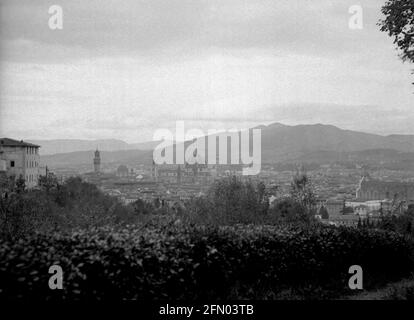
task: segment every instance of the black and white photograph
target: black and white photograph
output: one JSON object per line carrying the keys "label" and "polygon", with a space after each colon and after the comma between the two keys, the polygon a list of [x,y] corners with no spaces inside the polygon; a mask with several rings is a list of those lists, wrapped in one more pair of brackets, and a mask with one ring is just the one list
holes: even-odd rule
{"label": "black and white photograph", "polygon": [[9,301],[72,302],[146,302],[154,318],[260,317],[260,302],[267,302],[267,308],[280,301],[318,303],[331,301],[414,300],[414,0],[0,0],[0,304]]}

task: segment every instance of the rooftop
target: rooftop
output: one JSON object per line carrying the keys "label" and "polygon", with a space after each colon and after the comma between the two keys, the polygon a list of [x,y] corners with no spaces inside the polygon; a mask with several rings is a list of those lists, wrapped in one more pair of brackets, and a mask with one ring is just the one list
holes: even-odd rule
{"label": "rooftop", "polygon": [[352,214],[348,214],[346,215],[342,215],[333,217],[328,220],[332,221],[336,221],[353,220],[358,220],[360,216]]}
{"label": "rooftop", "polygon": [[25,142],[22,140],[16,140],[8,138],[0,138],[0,146],[8,146],[29,147],[34,147],[38,148],[41,146]]}
{"label": "rooftop", "polygon": [[117,168],[117,172],[120,173],[128,173],[129,171],[127,167],[128,166],[123,165],[121,165]]}

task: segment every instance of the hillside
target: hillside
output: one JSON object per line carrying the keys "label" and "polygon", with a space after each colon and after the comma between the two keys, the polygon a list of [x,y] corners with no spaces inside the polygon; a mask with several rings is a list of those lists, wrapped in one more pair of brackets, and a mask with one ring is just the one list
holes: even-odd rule
{"label": "hillside", "polygon": [[41,146],[41,155],[47,155],[54,154],[69,153],[77,151],[87,151],[97,149],[107,151],[124,150],[128,149],[129,145],[125,142],[121,140],[112,139],[102,140],[91,140],[69,139],[58,139],[54,140],[27,140],[28,142],[36,144]]}
{"label": "hillside", "polygon": [[[396,135],[384,136],[348,130],[343,130],[334,126],[321,124],[289,126],[278,123],[270,124],[272,125],[256,127],[262,129],[262,163],[276,163],[288,161],[294,161],[323,163],[333,161],[359,161],[398,162],[409,163],[412,159],[414,163],[414,135]],[[77,165],[90,163],[93,156],[91,152],[98,146],[103,151],[102,156],[103,162],[144,163],[151,163],[151,149],[160,142],[152,142],[131,144],[118,140],[97,140],[93,141],[79,140],[53,140],[46,142],[30,140],[42,146],[41,151],[43,163],[53,166]],[[79,151],[52,155],[46,155],[57,150],[75,149],[78,148],[83,149]]]}
{"label": "hillside", "polygon": [[276,123],[262,128],[262,158],[263,162],[276,162],[299,158],[309,153],[320,151],[351,152],[375,149],[390,149],[402,152],[414,152],[414,136],[406,135],[398,135],[384,136],[340,129],[334,126],[317,124],[315,125],[309,125],[287,126]]}
{"label": "hillside", "polygon": [[[62,168],[74,166],[85,165],[91,165],[94,154],[92,149],[89,151],[79,151],[75,152],[58,154],[50,155],[46,155],[41,157],[42,164],[50,167],[51,168]],[[152,158],[152,151],[134,150],[125,150],[121,151],[102,151],[101,153],[102,163],[120,163],[129,165],[142,163],[147,164],[151,164]]]}

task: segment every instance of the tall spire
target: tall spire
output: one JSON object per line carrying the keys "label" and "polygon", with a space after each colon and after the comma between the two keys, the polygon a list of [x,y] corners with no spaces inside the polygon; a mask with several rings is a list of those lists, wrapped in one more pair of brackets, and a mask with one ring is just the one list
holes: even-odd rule
{"label": "tall spire", "polygon": [[100,166],[101,162],[100,153],[98,149],[99,148],[96,148],[95,155],[93,160],[94,166],[94,171],[95,173],[99,173],[100,171]]}

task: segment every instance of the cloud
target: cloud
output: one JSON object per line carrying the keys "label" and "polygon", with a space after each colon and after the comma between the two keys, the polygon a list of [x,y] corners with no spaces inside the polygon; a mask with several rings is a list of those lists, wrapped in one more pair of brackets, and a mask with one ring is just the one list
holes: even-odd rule
{"label": "cloud", "polygon": [[376,27],[381,5],[377,0],[365,0],[360,2],[364,10],[364,30],[348,29],[349,8],[355,1],[309,0],[122,0],[61,0],[52,2],[63,7],[64,29],[52,31],[48,27],[50,0],[1,0],[0,7],[0,134],[23,138],[119,138],[132,142],[151,139],[155,129],[162,127],[173,128],[176,120],[185,120],[188,125],[202,129],[215,128],[246,127],[276,121],[292,124],[320,122],[334,124],[345,128],[388,133],[412,133],[413,101],[410,67],[399,62],[391,40]]}
{"label": "cloud", "polygon": [[412,128],[412,124],[414,120],[414,113],[408,114],[406,108],[383,107],[375,105],[352,105],[330,104],[290,104],[288,105],[263,107],[260,113],[262,115],[257,121],[268,119],[272,119],[272,122],[280,122],[293,125],[318,123],[331,124],[346,129],[382,134],[396,133],[407,134],[414,134],[414,130]]}
{"label": "cloud", "polygon": [[375,47],[382,45],[381,36],[375,24],[379,17],[379,5],[373,0],[366,0],[362,2],[365,12],[365,29],[358,32],[348,29],[348,8],[354,4],[353,0],[337,2],[321,0],[316,3],[308,0],[249,0],[245,1],[231,0],[227,1],[211,0],[155,0],[147,1],[125,0],[121,2],[113,0],[61,0],[57,3],[63,8],[64,30],[49,30],[48,25],[50,1],[42,0],[35,1],[25,0],[3,0],[1,6],[0,27],[1,45],[1,57],[6,60],[40,62],[62,61],[100,56],[128,55],[155,56],[182,56],[208,54],[210,50],[272,49],[285,52],[293,50],[297,53],[322,55],[331,54],[340,55],[365,48],[369,45]]}

